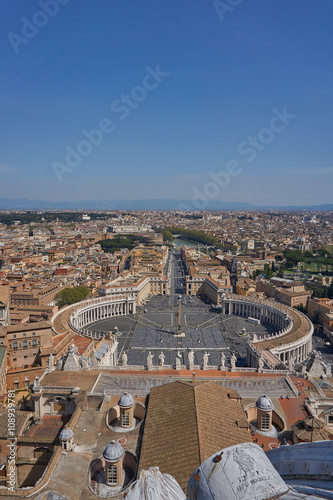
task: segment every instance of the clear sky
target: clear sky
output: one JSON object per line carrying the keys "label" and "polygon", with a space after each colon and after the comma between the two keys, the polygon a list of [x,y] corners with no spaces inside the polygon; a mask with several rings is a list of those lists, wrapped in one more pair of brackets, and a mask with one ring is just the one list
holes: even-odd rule
{"label": "clear sky", "polygon": [[333,162],[332,158],[333,90],[333,2],[329,0],[224,0],[127,0],[123,2],[107,0],[1,0],[1,34],[0,197],[51,200],[132,199],[170,198],[181,199],[206,198],[225,201],[244,201],[264,205],[332,203]]}

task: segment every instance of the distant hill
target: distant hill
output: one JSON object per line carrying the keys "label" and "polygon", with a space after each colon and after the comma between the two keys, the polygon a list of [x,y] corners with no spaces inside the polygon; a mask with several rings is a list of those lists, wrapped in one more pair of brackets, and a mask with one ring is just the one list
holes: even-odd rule
{"label": "distant hill", "polygon": [[24,198],[20,199],[14,199],[0,198],[0,210],[49,210],[53,209],[60,210],[156,210],[175,210],[179,209],[188,210],[199,210],[203,209],[212,210],[268,210],[272,209],[276,210],[295,210],[293,211],[306,210],[333,211],[333,204],[294,206],[260,206],[245,202],[233,202],[211,201],[206,204],[198,202],[198,205],[191,200],[160,199],[140,200],[120,200],[122,199],[113,200],[65,201],[61,202],[40,200],[32,200]]}

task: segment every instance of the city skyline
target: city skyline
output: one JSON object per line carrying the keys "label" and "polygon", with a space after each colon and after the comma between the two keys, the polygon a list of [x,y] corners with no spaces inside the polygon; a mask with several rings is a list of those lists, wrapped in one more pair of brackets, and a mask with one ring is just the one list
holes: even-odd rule
{"label": "city skyline", "polygon": [[180,205],[185,201],[194,209],[209,208],[210,203],[242,202],[260,206],[308,206],[332,203],[331,189],[333,173],[330,145],[332,99],[331,94],[332,65],[331,60],[332,36],[329,23],[333,8],[328,1],[321,2],[320,8],[309,1],[288,3],[284,0],[274,5],[257,0],[250,5],[245,2],[184,2],[181,7],[174,1],[158,5],[150,0],[139,6],[132,0],[124,5],[111,5],[103,0],[97,7],[85,1],[41,0],[32,3],[4,1],[1,23],[4,76],[1,87],[2,129],[2,153],[0,157],[1,198],[75,202],[94,200],[178,200]]}

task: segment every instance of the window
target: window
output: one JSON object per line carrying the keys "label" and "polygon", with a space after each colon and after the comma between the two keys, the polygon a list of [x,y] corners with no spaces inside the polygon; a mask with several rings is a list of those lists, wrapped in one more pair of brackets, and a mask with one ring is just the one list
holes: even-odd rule
{"label": "window", "polygon": [[27,348],[27,340],[23,340],[23,348]]}
{"label": "window", "polygon": [[13,343],[13,349],[17,349],[17,343],[15,340]]}
{"label": "window", "polygon": [[270,415],[268,414],[264,414],[266,415],[262,415],[261,420],[261,430],[269,430],[270,420]]}
{"label": "window", "polygon": [[129,427],[129,412],[130,411],[126,410],[124,411],[123,411],[121,416],[122,422],[122,426],[125,427]]}
{"label": "window", "polygon": [[32,346],[36,346],[37,344],[36,339],[32,339]]}
{"label": "window", "polygon": [[27,355],[25,355],[24,358],[25,360],[27,357]]}
{"label": "window", "polygon": [[23,337],[24,338],[26,338],[26,334],[24,332]]}
{"label": "window", "polygon": [[107,482],[108,484],[117,485],[117,466],[115,465],[108,465],[107,470]]}
{"label": "window", "polygon": [[25,388],[29,388],[29,382],[27,379],[25,382]]}
{"label": "window", "polygon": [[16,339],[16,335],[14,333],[13,338]]}
{"label": "window", "polygon": [[35,332],[33,332],[32,335],[35,336]]}
{"label": "window", "polygon": [[328,424],[333,425],[333,415],[328,415]]}
{"label": "window", "polygon": [[15,382],[14,385],[14,390],[16,390],[20,387],[19,386],[18,382]]}

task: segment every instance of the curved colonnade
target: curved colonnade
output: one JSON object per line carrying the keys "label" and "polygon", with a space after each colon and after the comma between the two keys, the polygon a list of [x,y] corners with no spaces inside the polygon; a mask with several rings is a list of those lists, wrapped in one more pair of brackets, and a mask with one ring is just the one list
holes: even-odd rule
{"label": "curved colonnade", "polygon": [[69,316],[69,326],[75,331],[83,335],[91,337],[98,337],[102,335],[98,332],[90,332],[85,328],[92,323],[106,319],[129,314],[135,314],[137,301],[135,295],[120,294],[118,295],[112,295],[112,297],[103,297],[81,302],[78,304]]}
{"label": "curved colonnade", "polygon": [[303,362],[308,356],[312,349],[312,336],[314,329],[312,324],[308,317],[297,310],[269,300],[252,298],[239,295],[230,295],[225,297],[221,297],[221,305],[223,313],[259,319],[261,322],[269,324],[278,329],[278,332],[274,334],[268,334],[260,338],[254,336],[252,343],[253,347],[258,351],[269,350],[284,363],[288,363],[292,357],[295,363]]}
{"label": "curved colonnade", "polygon": [[128,314],[135,314],[137,301],[136,297],[131,294],[119,294],[93,299],[85,300],[73,305],[68,306],[62,309],[55,314],[52,319],[52,326],[55,333],[59,334],[64,333],[63,328],[64,323],[68,324],[67,331],[69,329],[81,335],[97,339],[103,337],[103,332],[99,332],[89,331],[88,327],[94,322],[109,318],[127,315]]}

